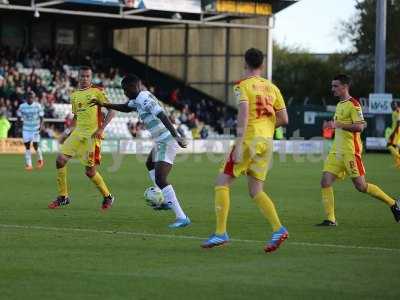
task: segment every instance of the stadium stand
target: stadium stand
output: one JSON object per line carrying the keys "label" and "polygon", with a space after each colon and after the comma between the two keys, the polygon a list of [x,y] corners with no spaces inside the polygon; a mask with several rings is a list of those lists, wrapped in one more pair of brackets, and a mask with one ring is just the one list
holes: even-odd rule
{"label": "stadium stand", "polygon": [[[105,90],[111,102],[122,103],[126,101],[122,89],[118,87],[122,77],[118,68],[107,65],[107,59],[100,59],[100,55],[96,53],[82,53],[73,50],[47,51],[34,48],[29,51],[22,49],[12,49],[0,45],[0,109],[8,118],[15,119],[18,106],[24,101],[26,94],[30,91],[35,91],[38,100],[43,106],[47,123],[42,136],[57,137],[57,131],[62,131],[71,115],[71,107],[69,103],[69,94],[77,86],[77,69],[80,64],[89,64],[95,72],[93,79],[94,84],[102,86]],[[215,105],[213,101],[203,98],[189,90],[189,93],[181,93],[174,83],[168,82],[160,75],[151,74],[155,76],[149,88],[164,104],[170,115],[171,120],[181,132],[190,138],[208,138],[229,136],[230,132],[224,136],[224,128],[234,129],[235,125],[233,114],[234,110],[226,107],[222,104]],[[136,136],[141,137],[148,137],[138,120],[136,113],[124,114],[118,113],[107,128],[106,133],[109,138],[116,139],[128,139]],[[169,83],[173,88],[170,92],[163,87]],[[19,132],[15,128],[11,130],[13,136],[18,136]],[[158,86],[154,84],[159,80],[163,84]],[[228,109],[231,117],[226,117]],[[190,96],[198,100],[193,101]]]}

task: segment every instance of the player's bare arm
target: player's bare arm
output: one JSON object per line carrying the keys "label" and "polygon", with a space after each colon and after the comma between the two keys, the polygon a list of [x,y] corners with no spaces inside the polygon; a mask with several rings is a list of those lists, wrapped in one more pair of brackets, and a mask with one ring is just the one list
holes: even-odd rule
{"label": "player's bare arm", "polygon": [[289,121],[289,120],[286,108],[278,111],[275,114],[276,118],[276,122],[275,127],[277,128],[279,127],[288,125]]}
{"label": "player's bare arm", "polygon": [[40,121],[39,130],[44,130],[44,117],[40,117]]}
{"label": "player's bare arm", "polygon": [[21,130],[23,125],[21,116],[18,114],[17,116],[17,120],[16,124],[17,128],[21,128]]}
{"label": "player's bare arm", "polygon": [[76,119],[77,121],[76,115],[74,115],[72,122],[71,128],[68,129],[60,135],[59,139],[58,139],[60,144],[63,144],[65,140],[69,137],[75,128],[76,124]]}
{"label": "player's bare arm", "polygon": [[115,115],[115,111],[114,111],[110,109],[109,108],[105,119],[101,127],[97,129],[95,133],[91,136],[94,138],[101,139],[103,139],[104,135],[104,131],[106,127],[111,121],[114,117]]}
{"label": "player's bare arm", "polygon": [[164,112],[160,112],[157,116],[163,124],[170,132],[179,145],[180,147],[185,148],[187,147],[187,141],[184,136],[180,136],[168,118]]}
{"label": "player's bare arm", "polygon": [[238,115],[237,120],[237,137],[235,141],[233,155],[233,160],[235,163],[239,163],[241,161],[242,157],[242,147],[244,139],[244,134],[247,128],[248,122],[249,109],[248,102],[246,101],[241,101],[239,105]]}
{"label": "player's bare arm", "polygon": [[129,102],[122,104],[117,104],[107,103],[103,103],[96,99],[92,99],[90,102],[91,104],[101,106],[99,107],[104,107],[108,109],[114,110],[127,113],[134,111],[135,111],[135,109],[129,106],[128,103]]}
{"label": "player's bare arm", "polygon": [[340,129],[351,132],[361,132],[363,131],[365,127],[365,123],[363,122],[356,123],[350,124],[346,124],[339,122],[336,121],[334,124],[334,127]]}

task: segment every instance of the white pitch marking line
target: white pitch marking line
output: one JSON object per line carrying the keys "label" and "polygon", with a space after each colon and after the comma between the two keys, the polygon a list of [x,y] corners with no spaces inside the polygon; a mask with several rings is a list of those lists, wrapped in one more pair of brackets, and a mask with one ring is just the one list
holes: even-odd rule
{"label": "white pitch marking line", "polygon": [[[113,234],[128,235],[145,237],[164,238],[186,239],[195,240],[204,240],[206,239],[201,237],[195,236],[179,235],[163,234],[159,234],[135,232],[124,231],[102,230],[89,229],[81,228],[70,228],[50,227],[30,225],[0,224],[0,228],[30,229],[37,230],[55,231],[76,232],[96,233],[109,234]],[[400,254],[400,248],[390,248],[376,247],[360,246],[350,245],[330,244],[314,243],[306,242],[289,242],[289,244],[293,245],[313,247],[323,247],[336,248],[347,249],[370,250],[378,251],[399,252]],[[265,241],[256,240],[236,239],[230,239],[234,242],[259,243],[264,243]]]}

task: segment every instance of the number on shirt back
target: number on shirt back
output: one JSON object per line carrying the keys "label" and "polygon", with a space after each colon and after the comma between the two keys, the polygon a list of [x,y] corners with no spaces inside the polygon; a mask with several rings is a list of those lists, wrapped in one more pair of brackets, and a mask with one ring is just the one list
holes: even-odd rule
{"label": "number on shirt back", "polygon": [[270,116],[274,114],[274,111],[273,106],[272,106],[270,97],[266,96],[258,95],[256,95],[256,110],[257,118],[261,118],[265,116]]}

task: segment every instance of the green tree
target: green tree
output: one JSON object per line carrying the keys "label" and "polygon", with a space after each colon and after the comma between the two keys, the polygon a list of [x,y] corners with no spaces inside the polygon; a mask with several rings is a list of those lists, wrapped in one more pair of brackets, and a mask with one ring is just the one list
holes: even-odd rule
{"label": "green tree", "polygon": [[334,54],[321,57],[306,52],[305,50],[296,48],[288,48],[274,45],[274,55],[273,76],[274,81],[279,87],[288,101],[293,101],[297,104],[301,104],[305,103],[318,105],[335,103],[335,99],[331,96],[330,87],[330,83],[334,75],[343,71],[343,54]]}
{"label": "green tree", "polygon": [[[354,46],[354,51],[346,56],[345,61],[346,67],[352,75],[355,83],[353,91],[361,96],[366,96],[373,91],[374,85],[374,69],[375,39],[376,7],[376,0],[359,0],[356,5],[357,13],[356,17],[349,20],[344,24],[342,37],[350,40]],[[386,85],[386,91],[393,93],[396,97],[400,97],[400,0],[388,0],[387,21],[387,62]]]}

